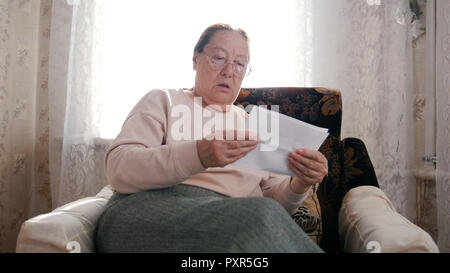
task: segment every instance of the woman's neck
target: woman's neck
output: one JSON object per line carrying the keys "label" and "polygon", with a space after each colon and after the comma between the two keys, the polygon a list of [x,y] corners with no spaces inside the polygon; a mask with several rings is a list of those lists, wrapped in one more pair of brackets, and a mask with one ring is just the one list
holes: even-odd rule
{"label": "woman's neck", "polygon": [[203,97],[199,95],[197,95],[194,88],[190,88],[192,89],[185,90],[185,92],[193,101],[195,97],[199,97],[202,98],[202,107],[204,108],[208,107],[210,109],[214,109],[212,110],[223,112],[227,112],[231,105],[223,104],[225,105],[215,104],[208,104],[204,98],[203,100]]}

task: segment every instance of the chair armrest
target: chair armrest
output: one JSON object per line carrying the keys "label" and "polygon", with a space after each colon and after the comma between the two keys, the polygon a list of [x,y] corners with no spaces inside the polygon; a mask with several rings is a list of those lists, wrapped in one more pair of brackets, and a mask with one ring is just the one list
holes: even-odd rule
{"label": "chair armrest", "polygon": [[339,214],[339,233],[342,249],[346,252],[364,253],[369,252],[396,253],[426,252],[430,252],[434,253],[439,252],[437,246],[429,234],[398,213],[396,211],[390,201],[380,188],[372,186],[360,186],[349,191],[345,196]]}
{"label": "chair armrest", "polygon": [[342,140],[343,144],[343,177],[342,175],[343,182],[348,190],[360,186],[370,186],[379,187],[375,171],[371,161],[367,150],[362,140],[355,138],[346,138]]}
{"label": "chair armrest", "polygon": [[[16,253],[67,253],[73,250],[81,252],[95,252],[94,234],[99,218],[105,209],[107,201],[112,195],[112,190],[109,186],[105,186],[95,197],[88,197],[78,200],[57,208],[51,212],[33,217],[22,224],[17,240]],[[70,248],[68,242],[76,242],[74,247],[79,247],[79,249]]]}

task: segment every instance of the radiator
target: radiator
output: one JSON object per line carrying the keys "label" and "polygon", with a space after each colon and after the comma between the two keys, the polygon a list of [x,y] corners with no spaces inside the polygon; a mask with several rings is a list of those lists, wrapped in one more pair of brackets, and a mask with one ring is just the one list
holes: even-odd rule
{"label": "radiator", "polygon": [[437,212],[436,189],[436,168],[433,160],[426,160],[430,158],[424,158],[424,161],[433,161],[433,162],[425,162],[414,169],[414,176],[416,180],[416,216],[415,223],[430,234],[434,241],[437,241]]}

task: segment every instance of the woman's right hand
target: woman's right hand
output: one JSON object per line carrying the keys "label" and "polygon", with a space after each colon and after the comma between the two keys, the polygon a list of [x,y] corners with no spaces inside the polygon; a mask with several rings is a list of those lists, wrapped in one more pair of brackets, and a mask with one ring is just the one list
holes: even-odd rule
{"label": "woman's right hand", "polygon": [[[230,131],[228,132],[224,131],[219,133],[222,137],[219,138],[217,134],[211,139],[208,138],[197,141],[197,148],[199,157],[201,162],[205,168],[216,167],[223,167],[236,161],[245,156],[249,152],[257,147],[259,141],[247,131],[245,131],[245,138],[241,137],[242,131],[239,135],[237,131]],[[229,136],[234,133],[234,138]],[[238,139],[242,138],[242,140]]]}

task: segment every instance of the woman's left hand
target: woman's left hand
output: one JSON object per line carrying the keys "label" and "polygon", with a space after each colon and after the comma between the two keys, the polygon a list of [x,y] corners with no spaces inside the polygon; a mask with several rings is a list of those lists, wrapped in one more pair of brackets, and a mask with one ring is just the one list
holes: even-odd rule
{"label": "woman's left hand", "polygon": [[293,183],[298,183],[295,185],[290,184],[293,189],[300,189],[295,192],[303,192],[308,189],[315,184],[319,184],[328,173],[328,161],[322,153],[318,151],[309,149],[299,149],[295,151],[290,153],[288,157],[289,166],[290,170],[294,172],[297,175],[298,179],[294,179]]}

